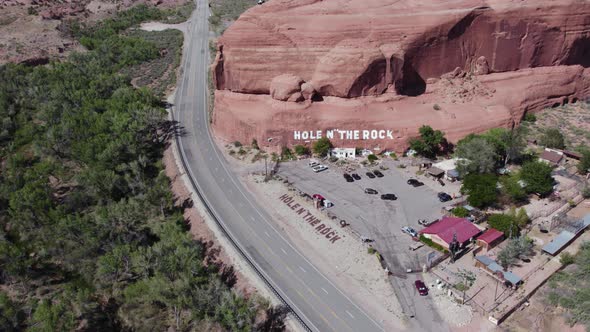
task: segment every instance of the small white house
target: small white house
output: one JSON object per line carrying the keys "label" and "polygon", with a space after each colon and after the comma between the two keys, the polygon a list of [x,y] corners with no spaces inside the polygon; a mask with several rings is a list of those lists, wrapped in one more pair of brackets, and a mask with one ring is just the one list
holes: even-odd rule
{"label": "small white house", "polygon": [[341,158],[352,159],[356,158],[356,149],[354,148],[335,148],[330,150],[330,156],[333,157]]}

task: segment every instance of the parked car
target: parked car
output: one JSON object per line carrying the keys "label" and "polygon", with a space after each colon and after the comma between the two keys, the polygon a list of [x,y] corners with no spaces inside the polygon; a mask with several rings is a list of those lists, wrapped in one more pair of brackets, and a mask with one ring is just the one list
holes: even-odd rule
{"label": "parked car", "polygon": [[446,193],[442,192],[440,192],[438,193],[438,197],[441,203],[442,202],[446,202],[452,200],[452,197]]}
{"label": "parked car", "polygon": [[364,191],[365,193],[370,194],[378,194],[377,190],[370,188],[366,188]]}
{"label": "parked car", "polygon": [[324,165],[318,165],[314,167],[313,166],[312,170],[317,173],[328,169],[328,167]]}
{"label": "parked car", "polygon": [[414,187],[418,187],[424,185],[424,183],[419,181],[416,179],[409,179],[408,181],[407,179],[407,184],[410,185],[412,185]]}
{"label": "parked car", "polygon": [[344,173],[343,176],[347,182],[353,182],[354,180],[348,173]]}
{"label": "parked car", "polygon": [[372,172],[368,172],[366,173],[367,177],[368,177],[372,179],[376,178],[375,177],[375,176]]}
{"label": "parked car", "polygon": [[316,161],[309,161],[308,166],[313,168],[314,167],[319,165],[320,164]]}
{"label": "parked car", "polygon": [[415,286],[418,292],[421,296],[425,296],[428,295],[428,289],[424,283],[420,280],[416,280],[415,282]]}
{"label": "parked car", "polygon": [[382,194],[381,197],[382,200],[397,200],[397,196],[394,194],[389,193],[387,194]]}
{"label": "parked car", "polygon": [[413,237],[418,237],[418,233],[412,228],[408,226],[404,226],[403,228],[402,226],[402,232],[403,232]]}
{"label": "parked car", "polygon": [[361,178],[358,174],[354,173],[353,172],[352,177],[356,180],[360,180]]}
{"label": "parked car", "polygon": [[320,201],[324,201],[325,199],[322,195],[318,194],[314,194],[311,196],[315,199],[318,199]]}
{"label": "parked car", "polygon": [[372,172],[376,175],[376,176],[380,178],[384,176],[379,170],[376,170]]}

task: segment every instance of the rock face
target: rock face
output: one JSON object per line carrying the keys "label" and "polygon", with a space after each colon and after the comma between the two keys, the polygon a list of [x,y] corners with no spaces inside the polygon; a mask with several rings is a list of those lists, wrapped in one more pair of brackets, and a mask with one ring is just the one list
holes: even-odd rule
{"label": "rock face", "polygon": [[[223,138],[241,133],[238,124],[246,126],[249,132],[257,132],[259,141],[264,136],[283,135],[286,142],[292,143],[283,131],[305,124],[334,128],[371,126],[400,128],[393,144],[386,140],[366,143],[374,147],[403,149],[406,138],[415,136],[421,124],[429,123],[455,137],[501,125],[509,127],[519,122],[523,114],[568,99],[581,99],[588,95],[590,58],[590,2],[578,0],[525,0],[521,1],[505,0],[368,0],[360,1],[338,0],[272,0],[245,13],[218,40],[218,50],[212,69],[216,95],[214,129]],[[262,103],[248,112],[234,109],[233,100],[247,97],[248,103]],[[306,101],[300,105],[276,106],[279,101]],[[435,114],[432,105],[423,108],[424,103],[437,103],[443,110]],[[275,112],[280,108],[294,114]],[[361,101],[364,107],[351,107]],[[273,101],[267,100],[266,95],[272,95]],[[308,101],[324,99],[322,103]]]}
{"label": "rock face", "polygon": [[301,92],[301,86],[304,82],[301,78],[290,74],[284,74],[276,77],[271,81],[270,88],[270,94],[272,98],[277,100],[284,101],[299,101],[303,98]]}
{"label": "rock face", "polygon": [[545,0],[526,1],[496,0],[481,1],[473,0],[422,1],[374,0],[358,1],[338,0],[272,0],[262,6],[254,7],[241,16],[220,38],[221,53],[214,65],[216,89],[245,93],[269,93],[269,84],[273,78],[285,73],[291,73],[312,84],[322,96],[352,97],[382,94],[392,83],[400,94],[415,95],[424,92],[427,78],[437,77],[458,67],[468,71],[474,61],[482,56],[486,58],[491,72],[504,72],[533,67],[580,64],[586,67],[590,65],[590,2],[574,0],[551,1]]}

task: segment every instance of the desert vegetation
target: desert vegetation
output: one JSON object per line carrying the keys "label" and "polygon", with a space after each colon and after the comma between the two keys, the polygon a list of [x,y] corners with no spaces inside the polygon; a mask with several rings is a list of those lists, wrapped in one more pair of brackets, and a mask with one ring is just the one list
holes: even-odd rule
{"label": "desert vegetation", "polygon": [[162,153],[168,141],[177,131],[175,125],[168,122],[160,99],[149,88],[133,88],[128,69],[162,57],[155,43],[148,38],[130,33],[128,29],[146,20],[162,19],[162,13],[144,6],[139,6],[93,26],[72,25],[72,32],[89,51],[71,55],[68,61],[36,67],[9,65],[0,68],[0,197],[0,331],[131,330],[220,330],[243,331],[281,329],[284,310],[271,307],[265,299],[243,296],[234,289],[236,279],[232,268],[217,261],[209,245],[193,240],[182,210],[191,202],[175,202],[161,163]]}

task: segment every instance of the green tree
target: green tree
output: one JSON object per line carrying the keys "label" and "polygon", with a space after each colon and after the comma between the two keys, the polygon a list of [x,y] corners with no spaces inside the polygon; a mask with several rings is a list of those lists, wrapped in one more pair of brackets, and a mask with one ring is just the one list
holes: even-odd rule
{"label": "green tree", "polygon": [[590,148],[586,147],[584,147],[579,149],[581,153],[582,157],[577,165],[578,171],[582,174],[587,174],[590,170]]}
{"label": "green tree", "polygon": [[489,144],[488,140],[482,137],[477,137],[466,141],[462,141],[457,144],[455,155],[460,158],[457,162],[457,169],[462,177],[470,173],[493,173],[496,169],[498,158],[499,158],[493,145]]}
{"label": "green tree", "polygon": [[480,208],[486,207],[493,204],[497,201],[497,185],[498,179],[496,175],[492,174],[468,174],[464,179],[461,189],[461,193],[469,195],[467,199],[470,205]]}
{"label": "green tree", "polygon": [[501,190],[503,194],[510,198],[511,201],[516,203],[524,201],[527,199],[527,195],[524,189],[519,182],[520,180],[518,174],[512,174],[508,176],[501,176],[500,181],[502,187]]}
{"label": "green tree", "polygon": [[301,145],[295,145],[294,148],[295,153],[300,156],[307,155],[310,153],[309,148],[305,146]]}
{"label": "green tree", "polygon": [[529,257],[533,254],[533,240],[525,236],[522,236],[509,239],[508,244],[497,254],[498,262],[505,270],[510,266],[515,264],[518,260]]}
{"label": "green tree", "polygon": [[489,216],[487,221],[490,227],[502,232],[507,236],[516,236],[519,231],[517,223],[513,217],[509,215],[505,214],[493,214]]}
{"label": "green tree", "polygon": [[469,210],[468,210],[465,208],[460,206],[452,209],[451,212],[453,215],[459,217],[464,218],[468,216],[469,216]]}
{"label": "green tree", "polygon": [[420,137],[416,138],[410,140],[409,144],[411,149],[415,150],[417,154],[421,155],[428,158],[434,158],[441,150],[442,145],[446,144],[446,139],[443,132],[439,130],[434,130],[431,126],[424,125],[419,129]]}
{"label": "green tree", "polygon": [[52,303],[47,300],[41,300],[38,304],[32,316],[32,323],[29,330],[36,332],[47,332],[73,330],[74,326],[74,318],[73,313],[68,311],[66,307],[61,303]]}
{"label": "green tree", "polygon": [[0,291],[0,330],[10,332],[18,330],[19,323],[18,312],[19,311],[15,304],[12,302],[6,294]]}
{"label": "green tree", "polygon": [[367,156],[367,160],[372,163],[373,163],[379,159],[376,155],[372,154],[371,154]]}
{"label": "green tree", "polygon": [[539,141],[540,144],[548,148],[563,149],[565,148],[565,139],[562,133],[558,129],[554,128],[549,128],[544,131]]}
{"label": "green tree", "polygon": [[323,137],[313,143],[313,152],[317,155],[323,157],[325,157],[333,146],[329,139],[325,137]]}
{"label": "green tree", "polygon": [[526,185],[524,190],[528,193],[534,193],[544,195],[551,193],[553,189],[554,178],[551,176],[552,170],[551,166],[541,161],[532,161],[524,164],[521,169],[519,175]]}

